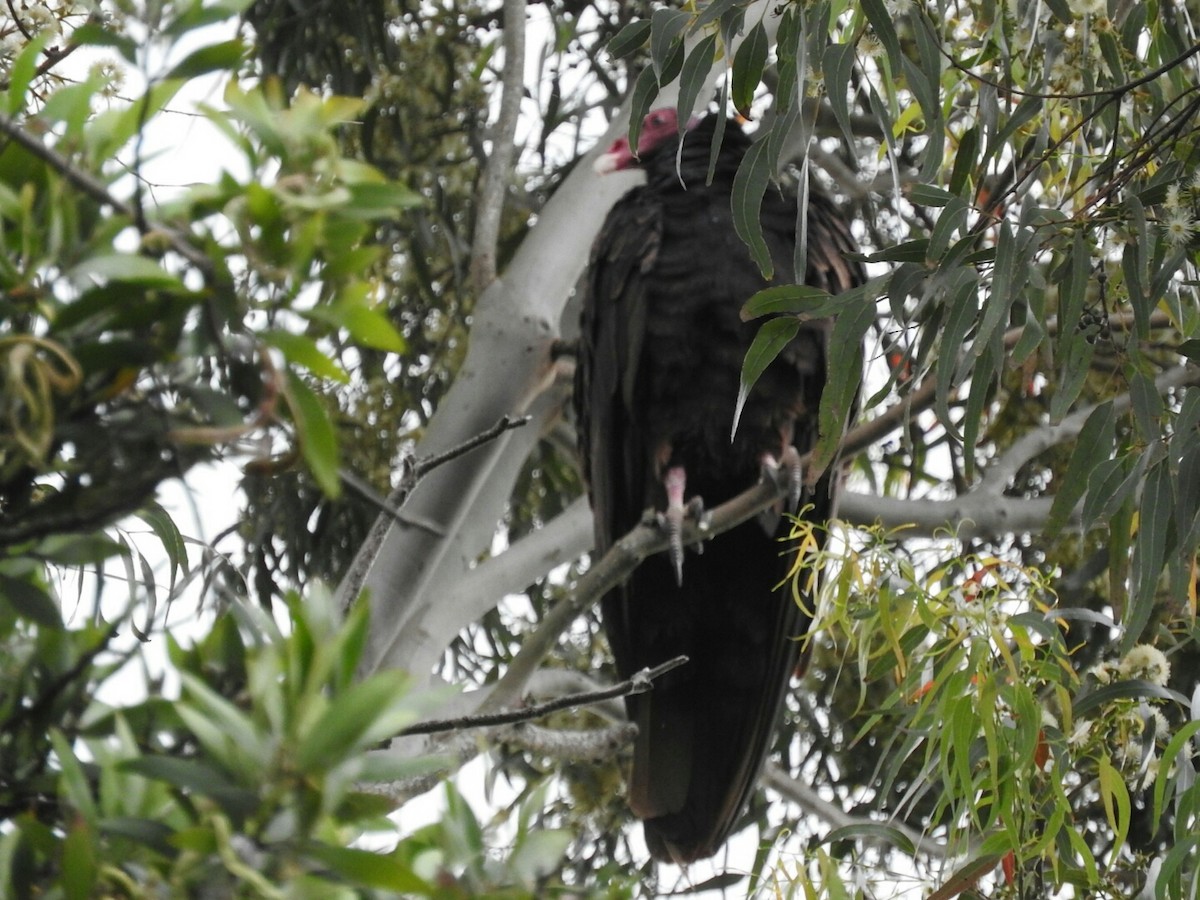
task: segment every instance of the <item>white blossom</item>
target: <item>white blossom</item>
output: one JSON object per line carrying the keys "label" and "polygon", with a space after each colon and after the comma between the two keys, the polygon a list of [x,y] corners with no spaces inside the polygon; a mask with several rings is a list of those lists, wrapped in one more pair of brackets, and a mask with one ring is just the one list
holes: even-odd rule
{"label": "white blossom", "polygon": [[1170,673],[1170,663],[1160,649],[1148,644],[1140,644],[1132,648],[1119,665],[1119,672],[1124,679],[1143,679],[1159,686],[1166,686]]}

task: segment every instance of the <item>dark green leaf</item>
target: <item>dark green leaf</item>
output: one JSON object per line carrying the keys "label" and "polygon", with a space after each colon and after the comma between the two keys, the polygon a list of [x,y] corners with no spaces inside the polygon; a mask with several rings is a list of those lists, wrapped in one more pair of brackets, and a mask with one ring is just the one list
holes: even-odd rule
{"label": "dark green leaf", "polygon": [[877,36],[886,50],[888,63],[894,76],[900,72],[903,58],[899,39],[890,13],[882,0],[862,0],[862,9]]}
{"label": "dark green leaf", "polygon": [[1178,346],[1177,351],[1179,354],[1185,356],[1195,362],[1200,362],[1200,339],[1190,339],[1183,342]]}
{"label": "dark green leaf", "polygon": [[1087,419],[1080,433],[1075,449],[1055,495],[1046,527],[1047,535],[1053,535],[1058,532],[1088,488],[1088,476],[1103,462],[1109,459],[1113,450],[1116,416],[1111,402],[1105,402],[1094,409]]}
{"label": "dark green leaf", "polygon": [[968,129],[962,136],[955,152],[953,168],[949,181],[949,192],[955,195],[963,195],[968,185],[968,179],[976,167],[976,158],[979,148],[979,130],[977,126]]}
{"label": "dark green leaf", "polygon": [[1156,442],[1161,436],[1160,420],[1164,414],[1163,401],[1152,379],[1142,372],[1135,372],[1132,377],[1130,387],[1131,407],[1137,429],[1143,441],[1148,444]]}
{"label": "dark green leaf", "polygon": [[290,406],[303,456],[318,484],[328,497],[340,496],[341,485],[338,473],[340,454],[333,425],[322,403],[302,379],[289,372],[286,393],[291,401]]}
{"label": "dark green leaf", "polygon": [[651,22],[647,20],[635,19],[625,26],[621,30],[608,44],[608,52],[615,57],[621,58],[631,54],[643,46],[651,35]]}
{"label": "dark green leaf", "polygon": [[178,851],[168,842],[173,833],[171,828],[160,821],[143,818],[125,817],[111,817],[100,821],[98,830],[103,834],[127,839],[144,845],[169,858],[174,858]]}
{"label": "dark green leaf", "polygon": [[66,900],[88,900],[93,897],[99,868],[98,861],[98,843],[95,834],[87,822],[77,818],[69,826],[63,843],[62,858],[61,883]]}
{"label": "dark green leaf", "polygon": [[744,360],[738,396],[732,425],[731,436],[735,436],[744,406],[754,385],[765,370],[777,357],[780,352],[798,333],[800,326],[800,321],[792,317],[782,317],[769,320],[760,327]]}
{"label": "dark green leaf", "polygon": [[971,328],[975,323],[978,307],[978,275],[973,269],[961,268],[949,274],[944,290],[947,310],[945,322],[941,331],[940,346],[936,367],[937,383],[937,407],[942,424],[953,434],[957,434],[957,430],[949,416],[949,396],[955,385],[955,379],[963,344]]}
{"label": "dark green leaf", "polygon": [[965,226],[969,209],[965,201],[955,195],[947,200],[932,230],[927,251],[927,261],[932,264],[940,263],[954,234]]}
{"label": "dark green leaf", "polygon": [[713,63],[716,44],[716,35],[707,35],[696,46],[688,56],[683,66],[680,81],[680,89],[677,110],[679,129],[682,136],[695,109],[697,100]]}
{"label": "dark green leaf", "polygon": [[754,95],[761,81],[766,62],[769,42],[761,20],[747,34],[737,50],[733,61],[731,95],[735,109],[744,116],[749,118]]}
{"label": "dark green leaf", "polygon": [[759,291],[746,302],[741,311],[741,317],[745,322],[767,314],[787,313],[809,318],[822,317],[836,314],[841,308],[840,297],[833,297],[826,291],[805,285],[788,284],[769,287]]}
{"label": "dark green leaf", "polygon": [[1065,347],[1060,353],[1061,372],[1058,389],[1051,400],[1050,414],[1052,421],[1060,421],[1067,413],[1081,391],[1090,369],[1090,365],[1094,352],[1094,346],[1084,333],[1074,328],[1063,328],[1062,338],[1066,341]]}
{"label": "dark green leaf", "polygon": [[882,262],[905,263],[925,263],[929,254],[929,239],[915,239],[898,244],[871,255],[865,256],[864,261],[869,263]]}
{"label": "dark green leaf", "polygon": [[759,141],[751,146],[745,155],[735,176],[732,192],[733,215],[736,232],[749,248],[764,277],[770,280],[774,270],[774,264],[763,236],[760,214],[762,200],[770,180],[772,168],[766,141]]}
{"label": "dark green leaf", "polygon": [[1139,639],[1154,610],[1158,582],[1163,572],[1168,546],[1168,536],[1174,513],[1174,496],[1172,476],[1166,459],[1162,459],[1150,469],[1142,496],[1132,562],[1132,590],[1122,623],[1125,629],[1121,644],[1122,652],[1127,652]]}
{"label": "dark green leaf", "polygon": [[819,413],[819,438],[814,448],[811,467],[815,473],[822,473],[835,459],[838,445],[853,413],[862,376],[863,362],[863,338],[875,320],[875,306],[872,301],[863,299],[856,302],[849,302],[837,317],[830,339],[830,346],[838,349],[830,366],[829,378],[822,395]]}
{"label": "dark green leaf", "polygon": [[1161,699],[1187,705],[1190,701],[1180,693],[1141,679],[1131,679],[1100,686],[1093,691],[1079,698],[1073,706],[1073,717],[1077,719],[1084,717],[1107,704],[1123,700],[1135,699],[1142,700]]}
{"label": "dark green leaf", "polygon": [[640,74],[635,84],[632,96],[628,137],[630,148],[637,148],[644,118],[658,92],[658,81],[652,68],[646,68]]}
{"label": "dark green leaf", "polygon": [[851,89],[850,82],[855,56],[855,47],[851,44],[831,44],[824,53],[823,68],[826,84],[826,94],[837,122],[842,131],[847,146],[854,146],[848,101],[848,96]]}
{"label": "dark green leaf", "polygon": [[691,14],[677,9],[659,8],[652,13],[650,42],[652,64],[660,87],[672,80],[668,63],[673,54],[682,50],[681,33],[691,19]]}
{"label": "dark green leaf", "polygon": [[945,206],[954,200],[961,200],[957,193],[945,190],[934,185],[915,183],[906,187],[905,193],[910,202],[920,206],[941,208]]}
{"label": "dark green leaf", "polygon": [[58,603],[44,590],[29,581],[0,573],[0,598],[11,607],[17,615],[47,628],[60,629],[64,626]]}
{"label": "dark green leaf", "polygon": [[703,6],[695,22],[690,30],[694,32],[702,28],[706,25],[720,18],[728,12],[736,11],[742,0],[712,0]]}
{"label": "dark green leaf", "polygon": [[882,842],[894,847],[906,854],[916,854],[916,849],[911,840],[904,832],[893,826],[874,823],[860,823],[837,828],[830,832],[820,841],[820,845],[836,843],[842,841],[865,839],[872,843]]}

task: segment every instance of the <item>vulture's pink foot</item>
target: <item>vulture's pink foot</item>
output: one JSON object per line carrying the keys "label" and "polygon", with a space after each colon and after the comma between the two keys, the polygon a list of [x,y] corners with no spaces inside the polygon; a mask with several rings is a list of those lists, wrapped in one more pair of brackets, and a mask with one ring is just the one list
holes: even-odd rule
{"label": "vulture's pink foot", "polygon": [[778,472],[781,468],[787,471],[788,483],[788,491],[786,511],[793,514],[797,513],[803,493],[804,472],[800,455],[794,446],[787,445],[779,461],[771,453],[764,453],[762,459],[763,477],[778,480]]}

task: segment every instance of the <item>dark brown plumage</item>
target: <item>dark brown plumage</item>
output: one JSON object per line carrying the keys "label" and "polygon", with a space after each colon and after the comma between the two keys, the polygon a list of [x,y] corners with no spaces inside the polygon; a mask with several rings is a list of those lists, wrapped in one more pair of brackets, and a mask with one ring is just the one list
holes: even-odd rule
{"label": "dark brown plumage", "polygon": [[[715,118],[693,124],[676,170],[677,130],[674,112],[662,109],[647,116],[638,150],[648,183],[627,193],[612,209],[594,247],[587,283],[576,388],[580,443],[595,519],[595,552],[600,555],[640,521],[646,508],[664,511],[668,504],[667,481],[683,482],[682,500],[699,497],[711,508],[755,484],[765,459],[780,460],[789,444],[803,455],[815,442],[817,412],[826,375],[829,322],[809,322],[753,388],[732,444],[730,434],[743,358],[761,322],[742,323],[738,310],[765,282],[732,225],[732,179],[750,141],[733,122],[726,129],[711,186],[705,184]],[[601,604],[605,627],[621,677],[685,653],[691,662],[660,679],[651,692],[628,698],[627,711],[639,728],[629,786],[629,805],[643,822],[650,851],[656,858],[684,862],[714,854],[734,828],[757,780],[790,675],[796,669],[812,615],[777,588],[789,568],[785,523],[773,519],[770,532],[754,520],[712,539],[701,554],[687,554],[680,584],[667,553],[648,559]],[[862,282],[850,233],[831,203],[814,188],[808,214],[808,265],[804,283],[838,293]],[[797,219],[796,201],[769,190],[761,208],[764,234],[775,262],[775,283],[792,282]],[[832,491],[826,482],[805,499],[815,522],[831,516]],[[633,162],[627,144],[617,143],[606,157],[608,171]]]}

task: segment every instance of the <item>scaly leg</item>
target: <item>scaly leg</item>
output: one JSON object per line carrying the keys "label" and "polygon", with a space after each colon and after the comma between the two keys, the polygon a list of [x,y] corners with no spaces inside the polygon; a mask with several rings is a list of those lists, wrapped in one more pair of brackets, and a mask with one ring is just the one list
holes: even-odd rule
{"label": "scaly leg", "polygon": [[786,468],[788,475],[788,500],[786,511],[794,514],[798,511],[803,492],[804,473],[800,455],[793,445],[788,444],[785,448],[780,459],[776,460],[772,454],[764,453],[762,459],[763,476],[775,479],[780,468]]}

